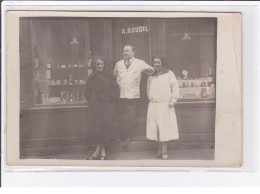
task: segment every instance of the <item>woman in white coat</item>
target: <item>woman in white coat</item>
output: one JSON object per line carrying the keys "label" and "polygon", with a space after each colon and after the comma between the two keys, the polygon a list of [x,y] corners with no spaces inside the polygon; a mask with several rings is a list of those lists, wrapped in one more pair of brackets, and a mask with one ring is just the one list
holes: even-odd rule
{"label": "woman in white coat", "polygon": [[176,102],[179,95],[179,88],[178,83],[175,76],[173,72],[167,69],[165,59],[166,58],[158,56],[153,59],[153,65],[156,71],[156,73],[148,78],[147,89],[147,93],[149,101],[148,111],[147,116],[147,126],[146,135],[147,139],[154,140],[158,142],[159,151],[156,157],[159,158],[166,159],[168,158],[167,149],[167,141],[179,139],[179,135],[177,121],[174,106]]}

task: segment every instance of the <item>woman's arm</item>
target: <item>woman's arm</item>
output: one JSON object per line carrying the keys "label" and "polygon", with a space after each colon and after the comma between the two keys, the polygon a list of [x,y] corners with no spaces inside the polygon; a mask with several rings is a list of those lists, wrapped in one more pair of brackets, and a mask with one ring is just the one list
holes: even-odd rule
{"label": "woman's arm", "polygon": [[179,87],[178,82],[173,72],[172,71],[169,75],[169,81],[171,89],[171,97],[169,105],[170,106],[172,107],[177,101],[177,99],[179,96]]}
{"label": "woman's arm", "polygon": [[150,75],[147,80],[147,94],[148,100],[149,98],[150,84],[151,80]]}

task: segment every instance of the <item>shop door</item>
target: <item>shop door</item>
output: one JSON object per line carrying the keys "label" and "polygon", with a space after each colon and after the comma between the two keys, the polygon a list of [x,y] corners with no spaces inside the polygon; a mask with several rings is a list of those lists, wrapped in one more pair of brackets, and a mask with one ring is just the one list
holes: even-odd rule
{"label": "shop door", "polygon": [[[155,35],[154,27],[156,26],[156,19],[144,19],[140,18],[136,19],[126,18],[124,19],[115,20],[113,24],[113,29],[116,29],[113,31],[114,37],[114,63],[122,59],[122,50],[125,45],[133,45],[135,48],[135,57],[139,59],[144,60],[146,63],[151,65],[152,56],[156,53],[155,46],[157,39]],[[141,100],[147,102],[146,93],[146,89],[147,75],[143,74],[141,81],[140,92],[141,90]]]}

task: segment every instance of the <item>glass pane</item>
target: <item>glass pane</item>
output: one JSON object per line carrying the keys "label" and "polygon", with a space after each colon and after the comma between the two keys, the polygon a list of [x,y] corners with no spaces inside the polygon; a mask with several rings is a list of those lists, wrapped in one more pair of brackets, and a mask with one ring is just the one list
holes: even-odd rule
{"label": "glass pane", "polygon": [[84,86],[86,82],[87,75],[90,73],[88,67],[91,62],[91,52],[87,52],[90,48],[86,48],[88,39],[88,22],[81,20],[63,20],[47,19],[39,20],[32,20],[32,31],[36,31],[35,37],[32,37],[33,43],[33,60],[34,100],[35,104],[49,105],[66,104],[85,103],[86,101],[84,94]]}
{"label": "glass pane", "polygon": [[166,56],[168,63],[169,69],[173,71],[178,79],[180,90],[180,99],[192,99],[196,100],[207,99],[215,99],[215,90],[216,50],[216,19],[170,19],[164,21],[165,27],[165,40]]}

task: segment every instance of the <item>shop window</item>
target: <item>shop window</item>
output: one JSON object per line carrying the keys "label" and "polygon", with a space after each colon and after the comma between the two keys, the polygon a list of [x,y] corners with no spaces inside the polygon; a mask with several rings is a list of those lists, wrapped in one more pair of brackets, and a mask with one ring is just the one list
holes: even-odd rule
{"label": "shop window", "polygon": [[174,72],[178,80],[180,89],[180,99],[190,99],[194,100],[199,99],[215,99],[215,90],[216,81],[215,83],[216,61],[216,19],[210,18],[205,19],[167,19],[163,20],[164,28],[164,39],[165,53],[168,63],[169,68]]}
{"label": "shop window", "polygon": [[88,42],[89,42],[89,32],[88,21],[84,20],[77,20],[69,19],[65,20],[59,19],[42,19],[40,20],[32,20],[31,23],[32,36],[33,68],[33,86],[34,104],[39,105],[75,104],[81,103],[85,103],[86,101],[84,94],[84,87],[87,77],[90,72],[91,61],[92,57]]}
{"label": "shop window", "polygon": [[[173,71],[178,79],[180,90],[180,100],[215,100],[216,82],[216,37],[217,21],[213,18],[205,18],[187,19],[179,18],[159,19],[133,18],[117,19],[109,18],[111,19],[58,18],[30,18],[20,21],[27,24],[20,29],[21,83],[21,103],[23,106],[44,105],[67,105],[82,104],[87,103],[84,94],[84,88],[88,76],[92,71],[91,66],[95,55],[102,55],[105,59],[106,67],[105,71],[111,74],[115,63],[122,58],[122,50],[124,45],[131,44],[135,46],[135,57],[141,59],[152,65],[151,58],[158,54],[164,55],[167,60],[169,69]],[[140,88],[142,99],[146,100],[146,89],[147,75],[143,74]]]}

